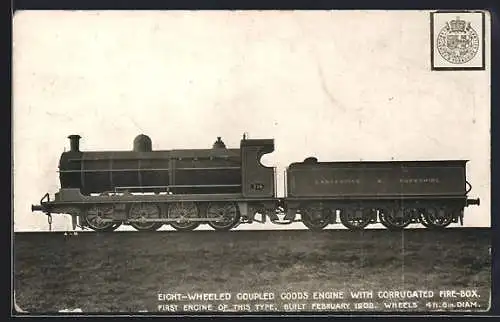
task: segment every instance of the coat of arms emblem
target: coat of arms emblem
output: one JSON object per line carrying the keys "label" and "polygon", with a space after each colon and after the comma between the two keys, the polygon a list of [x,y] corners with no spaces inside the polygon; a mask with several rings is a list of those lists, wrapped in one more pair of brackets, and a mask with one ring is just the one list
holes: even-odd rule
{"label": "coat of arms emblem", "polygon": [[477,53],[479,49],[479,38],[476,32],[472,27],[470,23],[457,17],[457,18],[446,23],[439,33],[437,40],[437,48],[441,56],[447,61],[453,64],[464,64],[471,60]]}

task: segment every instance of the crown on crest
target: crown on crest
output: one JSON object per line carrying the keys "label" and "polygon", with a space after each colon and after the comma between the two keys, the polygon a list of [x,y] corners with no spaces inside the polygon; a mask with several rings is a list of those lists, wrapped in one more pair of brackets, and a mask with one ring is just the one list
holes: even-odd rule
{"label": "crown on crest", "polygon": [[453,31],[458,32],[462,32],[466,30],[467,24],[464,20],[460,20],[460,19],[458,16],[455,20],[451,20],[449,23],[450,30]]}

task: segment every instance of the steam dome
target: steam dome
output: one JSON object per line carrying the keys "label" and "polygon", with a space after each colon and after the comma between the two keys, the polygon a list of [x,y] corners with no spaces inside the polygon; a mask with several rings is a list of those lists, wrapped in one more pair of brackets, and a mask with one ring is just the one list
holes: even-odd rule
{"label": "steam dome", "polygon": [[151,152],[152,150],[152,141],[147,135],[141,134],[134,139],[133,146],[133,150],[136,152]]}

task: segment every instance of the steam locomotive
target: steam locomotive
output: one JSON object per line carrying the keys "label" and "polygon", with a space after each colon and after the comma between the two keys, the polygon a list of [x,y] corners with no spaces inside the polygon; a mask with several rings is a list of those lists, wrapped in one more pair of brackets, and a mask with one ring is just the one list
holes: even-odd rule
{"label": "steam locomotive", "polygon": [[97,231],[113,231],[122,225],[130,225],[138,231],[155,231],[167,224],[180,231],[190,231],[205,223],[217,231],[227,231],[241,224],[258,223],[289,224],[300,221],[310,230],[319,231],[331,224],[339,223],[351,230],[359,230],[378,222],[391,230],[399,230],[417,222],[428,228],[444,228],[453,222],[463,224],[464,208],[470,205],[480,205],[480,200],[466,197],[472,188],[466,178],[466,160],[422,161],[319,162],[313,157],[289,165],[285,172],[285,197],[277,197],[276,188],[277,181],[276,168],[263,166],[261,157],[274,151],[274,139],[249,139],[243,136],[239,149],[227,148],[219,136],[211,149],[152,150],[152,139],[142,134],[134,138],[132,151],[79,151],[80,135],[69,135],[71,150],[61,154],[59,165],[60,189],[51,201],[49,193],[44,194],[38,205],[32,205],[32,211],[41,211],[50,217],[54,213],[72,215],[73,230],[76,226]]}

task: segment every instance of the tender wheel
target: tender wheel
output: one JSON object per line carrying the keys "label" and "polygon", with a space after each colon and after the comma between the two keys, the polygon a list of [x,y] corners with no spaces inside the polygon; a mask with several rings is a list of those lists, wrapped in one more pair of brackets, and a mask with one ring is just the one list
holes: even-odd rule
{"label": "tender wheel", "polygon": [[400,230],[406,228],[412,221],[412,213],[411,209],[407,208],[386,208],[382,209],[379,215],[380,221],[385,227],[391,230]]}
{"label": "tender wheel", "polygon": [[209,221],[208,224],[213,228],[218,231],[228,231],[234,227],[238,224],[240,219],[240,215],[239,210],[236,204],[231,202],[225,203],[212,203],[208,206],[207,211],[207,219],[216,218],[220,218],[219,220],[213,221]]}
{"label": "tender wheel", "polygon": [[110,232],[116,230],[122,224],[115,222],[109,221],[105,221],[105,219],[111,219],[113,212],[113,207],[105,205],[97,205],[99,206],[94,206],[86,210],[85,218],[85,222],[88,227],[95,231],[102,232]]}
{"label": "tender wheel", "polygon": [[425,211],[425,218],[428,224],[428,228],[435,229],[445,229],[448,225],[452,223],[453,219],[453,211],[447,208],[426,208]]}
{"label": "tender wheel", "polygon": [[342,224],[346,227],[351,230],[361,230],[367,227],[376,214],[376,210],[368,208],[346,208],[340,211],[340,220]]}
{"label": "tender wheel", "polygon": [[325,208],[322,204],[318,203],[315,203],[304,206],[301,210],[301,216],[303,224],[309,229],[313,231],[319,231],[323,230],[326,226],[330,224],[331,220],[332,212],[329,208]]}
{"label": "tender wheel", "polygon": [[430,228],[430,223],[427,221],[425,213],[426,210],[424,209],[420,209],[419,212],[419,221],[424,227],[429,228]]}
{"label": "tender wheel", "polygon": [[173,219],[177,219],[177,221],[168,223],[174,228],[179,231],[191,231],[197,228],[201,224],[198,222],[194,222],[189,220],[189,218],[199,218],[199,211],[197,205],[193,202],[181,202],[177,203],[174,203],[169,206],[168,213],[168,218]]}
{"label": "tender wheel", "polygon": [[[160,217],[161,211],[159,206],[155,204],[149,203],[136,203],[131,206],[129,210],[129,219],[159,219]],[[159,229],[164,224],[160,222],[149,222],[145,221],[143,222],[132,222],[130,223],[132,227],[139,231],[155,231]]]}

